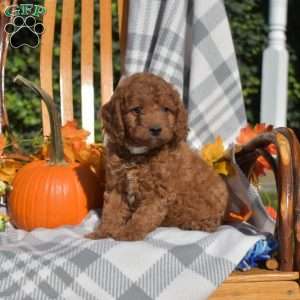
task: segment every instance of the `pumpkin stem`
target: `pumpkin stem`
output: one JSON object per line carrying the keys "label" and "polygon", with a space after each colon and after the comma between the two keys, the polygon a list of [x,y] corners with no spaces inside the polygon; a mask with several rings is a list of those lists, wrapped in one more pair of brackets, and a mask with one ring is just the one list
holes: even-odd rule
{"label": "pumpkin stem", "polygon": [[54,101],[51,96],[47,93],[41,88],[34,83],[26,79],[20,75],[17,75],[13,81],[24,85],[31,89],[36,94],[40,97],[45,104],[49,114],[51,133],[51,141],[52,153],[50,156],[50,163],[57,164],[65,163],[64,157],[62,137],[60,128],[60,124],[61,124],[59,115]]}

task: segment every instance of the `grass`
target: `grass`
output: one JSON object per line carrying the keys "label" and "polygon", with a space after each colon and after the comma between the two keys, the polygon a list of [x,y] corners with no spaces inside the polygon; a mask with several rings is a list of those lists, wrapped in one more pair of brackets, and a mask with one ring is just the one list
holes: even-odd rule
{"label": "grass", "polygon": [[278,204],[278,196],[276,191],[259,191],[259,193],[263,202],[265,206],[270,206],[277,210]]}
{"label": "grass", "polygon": [[258,190],[262,200],[265,206],[270,206],[277,210],[278,204],[278,195],[276,189],[275,179],[273,174],[271,171],[267,172],[266,171],[266,176],[263,176],[259,178],[259,183]]}

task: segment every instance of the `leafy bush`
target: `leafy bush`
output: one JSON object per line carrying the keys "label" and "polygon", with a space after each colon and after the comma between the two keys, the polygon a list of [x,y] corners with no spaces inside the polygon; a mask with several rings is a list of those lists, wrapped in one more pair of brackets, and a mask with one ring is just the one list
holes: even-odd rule
{"label": "leafy bush", "polygon": [[[267,45],[267,27],[268,9],[269,1],[251,0],[237,1],[239,0],[224,0],[232,31],[240,72],[244,98],[249,122],[254,123],[259,122],[260,99],[262,54],[263,50]],[[300,127],[300,72],[299,70],[300,46],[298,41],[300,32],[300,27],[297,14],[300,9],[300,3],[296,0],[290,0],[288,10],[287,42],[290,59],[288,85],[288,125],[294,127]]]}

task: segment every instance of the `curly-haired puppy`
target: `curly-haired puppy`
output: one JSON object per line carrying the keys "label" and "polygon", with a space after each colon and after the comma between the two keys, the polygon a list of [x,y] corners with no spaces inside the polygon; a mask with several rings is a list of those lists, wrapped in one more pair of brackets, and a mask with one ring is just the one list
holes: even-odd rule
{"label": "curly-haired puppy", "polygon": [[110,101],[102,108],[102,119],[108,138],[106,158],[106,189],[101,223],[95,231],[87,236],[94,239],[111,237],[118,240],[141,240],[150,232],[159,226],[176,226],[183,229],[214,231],[221,224],[228,202],[228,193],[226,185],[221,177],[199,157],[199,153],[190,149],[186,143],[187,131],[187,114],[182,102],[178,93],[171,85],[161,78],[149,73],[138,73],[124,79],[115,91]]}

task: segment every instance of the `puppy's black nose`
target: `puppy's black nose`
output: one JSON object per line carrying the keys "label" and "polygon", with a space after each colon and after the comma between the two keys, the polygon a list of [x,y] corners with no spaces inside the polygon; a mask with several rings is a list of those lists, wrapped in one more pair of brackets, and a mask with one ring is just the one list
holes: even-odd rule
{"label": "puppy's black nose", "polygon": [[161,127],[159,125],[155,125],[153,126],[149,129],[150,131],[153,136],[157,136],[159,135],[161,131]]}

